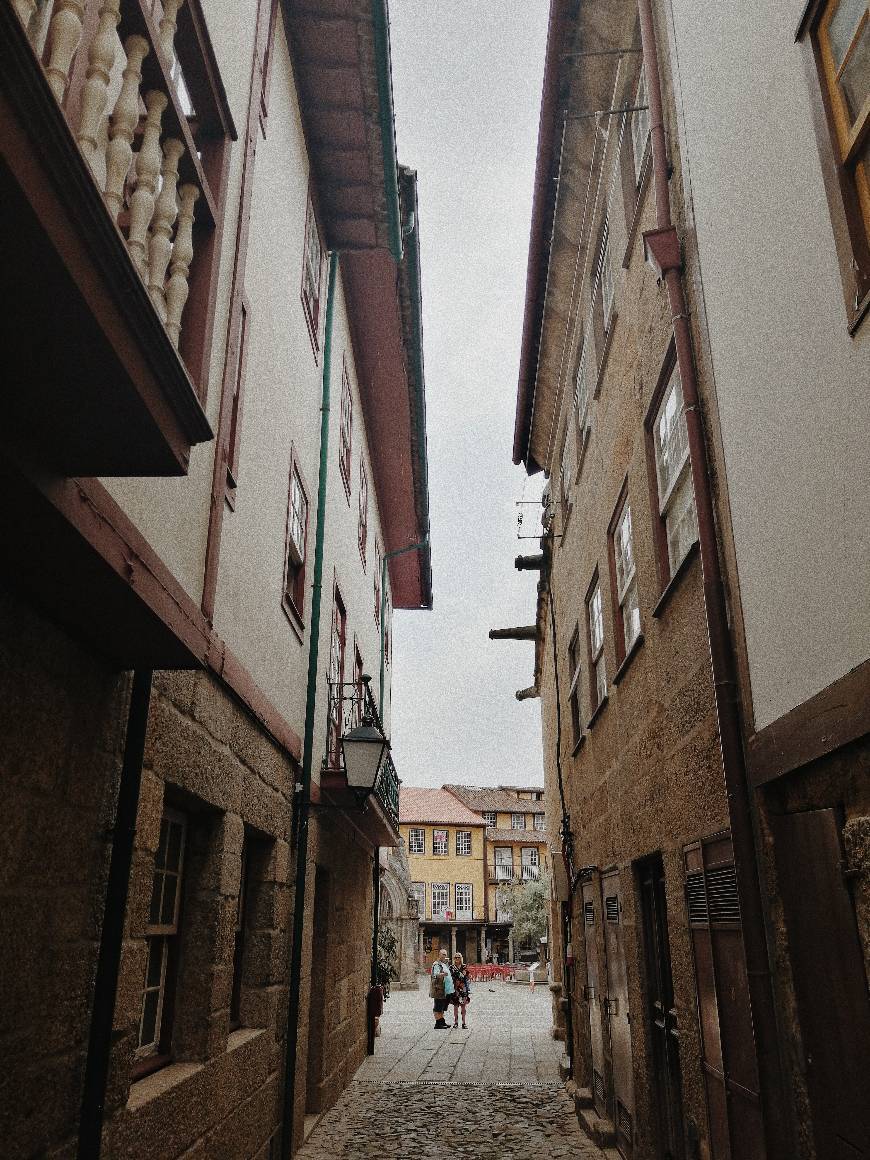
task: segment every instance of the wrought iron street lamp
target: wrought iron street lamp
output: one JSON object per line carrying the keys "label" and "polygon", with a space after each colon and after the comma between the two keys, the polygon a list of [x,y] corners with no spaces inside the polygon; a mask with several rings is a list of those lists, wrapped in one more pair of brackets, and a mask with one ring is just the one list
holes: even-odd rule
{"label": "wrought iron street lamp", "polygon": [[[390,748],[388,741],[370,713],[364,712],[362,723],[343,736],[341,742],[348,785],[354,792],[361,803],[371,794],[374,789]],[[364,676],[363,680],[367,683],[369,679]]]}

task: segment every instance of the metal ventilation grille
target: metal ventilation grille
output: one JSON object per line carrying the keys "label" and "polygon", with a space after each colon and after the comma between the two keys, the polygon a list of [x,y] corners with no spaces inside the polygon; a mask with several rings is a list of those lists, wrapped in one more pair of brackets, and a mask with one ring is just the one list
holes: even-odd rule
{"label": "metal ventilation grille", "polygon": [[630,1155],[633,1142],[633,1119],[631,1114],[620,1100],[616,1100],[617,1119],[616,1128],[619,1143],[626,1149]]}
{"label": "metal ventilation grille", "polygon": [[602,1075],[597,1071],[593,1069],[593,1098],[597,1108],[604,1108],[606,1105],[606,1098],[604,1080]]}
{"label": "metal ventilation grille", "polygon": [[613,895],[605,897],[605,911],[606,921],[610,923],[619,923],[619,901],[618,896]]}
{"label": "metal ventilation grille", "polygon": [[690,924],[706,924],[708,920],[707,898],[704,886],[704,874],[702,870],[693,870],[686,875],[686,890],[688,914]]}
{"label": "metal ventilation grille", "polygon": [[590,926],[594,925],[595,919],[594,904],[590,901],[586,901],[583,906],[584,920],[585,925]]}
{"label": "metal ventilation grille", "polygon": [[740,923],[740,911],[736,879],[736,871],[733,864],[707,871],[707,894],[709,902],[710,922]]}

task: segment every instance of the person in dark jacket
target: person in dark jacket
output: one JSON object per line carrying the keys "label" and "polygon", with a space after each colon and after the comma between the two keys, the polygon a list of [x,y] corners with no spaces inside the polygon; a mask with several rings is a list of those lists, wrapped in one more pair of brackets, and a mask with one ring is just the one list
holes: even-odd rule
{"label": "person in dark jacket", "polygon": [[460,1013],[461,1011],[462,1029],[466,1029],[466,1012],[467,1006],[470,1001],[470,984],[468,970],[462,955],[457,952],[453,957],[453,962],[450,968],[453,982],[453,992],[450,998],[454,1011],[453,1027],[457,1027]]}

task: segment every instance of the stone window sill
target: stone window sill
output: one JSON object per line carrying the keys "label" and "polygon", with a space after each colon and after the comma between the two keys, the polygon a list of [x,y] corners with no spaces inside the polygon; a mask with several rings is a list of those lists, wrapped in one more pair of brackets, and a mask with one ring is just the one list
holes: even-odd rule
{"label": "stone window sill", "polygon": [[690,569],[691,564],[699,553],[699,544],[696,540],[688,551],[663,591],[652,612],[653,618],[659,618],[670,601],[676,589],[680,586],[684,576]]}
{"label": "stone window sill", "polygon": [[613,339],[614,332],[619,318],[618,312],[614,309],[611,315],[609,326],[605,336],[603,351],[602,356],[592,397],[594,401],[599,398],[601,391],[606,370]]}
{"label": "stone window sill", "polygon": [[587,723],[587,732],[591,731],[608,703],[608,694],[605,694],[592,714]]}
{"label": "stone window sill", "polygon": [[585,733],[580,735],[580,736],[574,744],[571,751],[571,756],[573,757],[577,755],[582,747],[586,737]]}
{"label": "stone window sill", "polygon": [[618,685],[622,679],[625,673],[644,642],[644,633],[638,633],[625,657],[620,664],[613,678],[613,684]]}
{"label": "stone window sill", "polygon": [[[174,1062],[134,1082],[131,1087],[127,1105],[127,1111],[135,1112],[159,1097],[201,1072],[208,1063],[196,1062]],[[236,1050],[264,1034],[266,1029],[242,1027],[230,1033],[227,1042],[227,1053]]]}

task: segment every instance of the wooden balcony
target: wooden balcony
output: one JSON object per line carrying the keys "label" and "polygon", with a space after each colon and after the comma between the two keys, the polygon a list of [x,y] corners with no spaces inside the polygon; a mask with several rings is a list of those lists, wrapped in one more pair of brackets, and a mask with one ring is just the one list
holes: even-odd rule
{"label": "wooden balcony", "polygon": [[25,448],[30,459],[58,476],[184,474],[192,445],[212,437],[202,406],[217,280],[216,257],[229,141],[234,132],[197,0],[0,0],[0,196],[4,261],[0,266],[5,370],[14,389],[7,391],[4,438]]}

